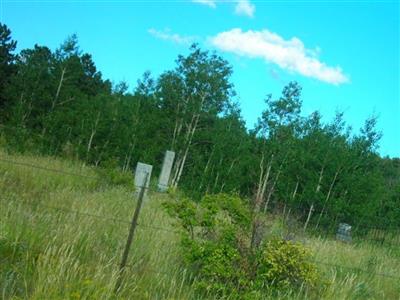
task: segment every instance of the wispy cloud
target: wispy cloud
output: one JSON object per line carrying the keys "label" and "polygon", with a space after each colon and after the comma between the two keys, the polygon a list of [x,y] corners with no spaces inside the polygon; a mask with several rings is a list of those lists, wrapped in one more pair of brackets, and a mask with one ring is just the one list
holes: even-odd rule
{"label": "wispy cloud", "polygon": [[241,15],[251,17],[255,16],[254,15],[255,9],[255,5],[254,5],[249,1],[251,0],[239,0],[236,5],[235,8],[235,12],[237,15]]}
{"label": "wispy cloud", "polygon": [[250,2],[250,0],[191,0],[192,2],[202,4],[208,6],[212,8],[216,8],[217,6],[217,2],[220,3],[228,3],[230,2],[235,3],[235,13],[242,16],[253,17],[255,12],[255,5]]}
{"label": "wispy cloud", "polygon": [[306,49],[302,41],[296,37],[286,40],[277,34],[269,31],[270,30],[254,31],[250,30],[245,32],[238,28],[228,31],[222,32],[211,38],[211,43],[221,50],[234,53],[238,55],[254,58],[261,58],[268,62],[276,64],[281,68],[287,70],[328,83],[337,85],[349,82],[349,78],[343,74],[342,70],[339,66],[333,67],[327,65],[318,59],[319,48],[315,49]]}
{"label": "wispy cloud", "polygon": [[184,45],[188,45],[194,42],[195,38],[194,36],[183,36],[176,33],[172,33],[170,29],[159,30],[153,29],[155,28],[150,28],[148,31],[151,35],[159,39],[173,42],[174,43]]}
{"label": "wispy cloud", "polygon": [[201,4],[214,8],[216,7],[216,0],[192,0],[192,2]]}

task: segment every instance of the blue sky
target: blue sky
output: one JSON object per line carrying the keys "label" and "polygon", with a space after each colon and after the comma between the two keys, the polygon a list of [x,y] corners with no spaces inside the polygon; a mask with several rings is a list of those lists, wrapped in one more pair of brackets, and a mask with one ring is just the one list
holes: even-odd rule
{"label": "blue sky", "polygon": [[149,70],[155,75],[174,67],[174,60],[178,54],[186,54],[190,43],[199,42],[204,49],[216,50],[232,64],[234,71],[232,79],[235,85],[244,118],[251,129],[264,107],[264,97],[270,93],[278,97],[284,85],[292,80],[297,80],[303,87],[303,110],[304,116],[318,109],[328,122],[332,119],[336,110],[343,110],[348,123],[357,131],[367,117],[374,113],[379,115],[379,129],[384,133],[380,149],[380,154],[400,157],[399,34],[399,1],[313,1],[282,1],[246,0],[234,1],[220,0],[136,1],[128,0],[106,1],[36,1],[0,0],[0,17],[11,29],[20,49],[31,47],[36,43],[55,49],[69,34],[76,33],[79,38],[81,49],[92,54],[98,68],[104,76],[116,82],[126,80],[132,89],[143,72]]}

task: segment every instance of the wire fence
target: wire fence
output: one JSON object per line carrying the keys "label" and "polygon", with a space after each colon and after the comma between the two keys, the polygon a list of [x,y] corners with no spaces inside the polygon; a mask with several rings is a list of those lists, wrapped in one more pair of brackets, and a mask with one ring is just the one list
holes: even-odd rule
{"label": "wire fence", "polygon": [[[145,272],[150,272],[150,273],[162,275],[167,276],[171,276],[171,273],[160,270],[154,269],[156,268],[150,267],[147,263],[146,266],[141,268],[141,269],[145,269]],[[50,255],[44,251],[42,250],[44,249],[35,248],[31,246],[27,247],[25,245],[25,250],[30,252],[31,253],[35,253],[35,256],[40,254],[41,255]],[[13,259],[13,254],[10,254],[0,259],[0,265],[3,265],[9,261]],[[128,269],[134,270],[135,269],[139,269],[139,267],[140,263],[135,263],[133,264],[126,264],[125,268]],[[119,262],[115,262],[111,264],[115,267],[119,266]],[[187,270],[182,270],[185,271]]]}
{"label": "wire fence", "polygon": [[390,278],[400,280],[400,276],[392,275],[390,274],[373,272],[370,270],[363,269],[361,268],[346,266],[321,261],[317,260],[312,260],[310,261],[316,264],[323,265],[330,267],[333,267],[337,269],[345,269],[351,271],[355,273],[364,273],[369,275],[370,276],[376,276]]}
{"label": "wire fence", "polygon": [[96,180],[99,178],[92,176],[86,176],[88,175],[74,173],[58,169],[56,169],[40,166],[27,163],[10,160],[0,157],[0,161],[10,164],[28,167],[36,169],[41,170],[47,171],[60,174],[82,178],[93,179],[91,180]]}
{"label": "wire fence", "polygon": [[[373,242],[377,244],[394,247],[400,247],[400,227],[393,227],[395,226],[388,227],[382,226],[378,227],[365,224],[356,224],[352,226],[353,242]],[[290,229],[294,222],[296,227],[300,227],[298,223],[304,220],[304,216],[308,214],[310,207],[303,203],[298,204],[286,204],[282,211],[282,204],[280,209],[275,209],[275,215],[279,215],[281,218],[283,227]],[[318,215],[318,221],[311,219],[309,223],[306,231],[310,233],[320,234],[322,233],[327,236],[335,236],[340,223],[344,223],[339,220],[333,221],[335,222],[330,221],[328,226],[319,221],[322,215],[328,215],[335,216],[335,214],[326,209],[322,210],[314,209],[311,211],[316,215]],[[293,221],[289,216],[290,213],[298,217]],[[336,216],[330,219],[337,219]]]}
{"label": "wire fence", "polygon": [[[130,225],[132,221],[117,218],[109,216],[94,214],[80,211],[63,207],[47,205],[37,202],[32,203],[32,202],[21,201],[17,203],[19,204],[33,208],[40,207],[56,211],[63,213],[78,215],[80,216],[93,218],[102,222],[109,222],[125,224]],[[142,223],[138,223],[138,225],[145,228],[173,233],[180,233],[183,231],[178,230],[174,230],[157,226],[149,225]],[[4,199],[0,199],[0,202],[5,203]]]}
{"label": "wire fence", "polygon": [[[131,221],[110,216],[104,215],[94,214],[78,210],[63,207],[47,205],[39,202],[32,202],[20,201],[21,205],[27,205],[31,207],[41,207],[63,213],[79,215],[79,216],[93,218],[97,220],[101,220],[103,222],[108,222],[119,223],[128,225],[133,223]],[[0,156],[0,161],[9,164],[32,168],[53,173],[95,180],[100,178],[92,176],[61,170],[63,169],[55,169],[32,164],[28,163],[11,160]],[[344,269],[356,273],[362,273],[367,274],[370,276],[377,276],[400,280],[400,276],[390,274],[374,272],[373,271],[360,268],[330,263],[314,259],[312,262],[316,264],[330,267],[338,269]],[[147,228],[152,230],[168,232],[176,234],[183,231],[178,230],[174,230],[157,226],[149,225],[140,222],[136,225],[140,227]],[[157,191],[147,187],[138,187],[145,189],[156,192]],[[134,265],[127,264],[125,267],[134,267]],[[3,262],[8,258],[5,258],[0,261]],[[170,275],[168,272],[163,275]],[[161,274],[163,272],[156,271]],[[0,201],[4,203],[6,201]]]}

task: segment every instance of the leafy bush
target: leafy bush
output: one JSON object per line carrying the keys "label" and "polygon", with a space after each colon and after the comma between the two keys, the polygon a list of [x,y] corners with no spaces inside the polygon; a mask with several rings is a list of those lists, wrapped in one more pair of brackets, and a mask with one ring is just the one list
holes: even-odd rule
{"label": "leafy bush", "polygon": [[303,284],[313,286],[318,280],[318,275],[315,266],[310,262],[311,254],[305,247],[300,244],[295,242],[276,239],[272,239],[264,244],[262,248],[257,254],[257,283],[262,286],[267,284],[279,287],[279,288],[298,287]]}
{"label": "leafy bush", "polygon": [[181,239],[184,262],[197,276],[195,285],[199,291],[221,298],[240,299],[255,299],[262,298],[273,289],[297,288],[301,286],[315,286],[318,280],[318,275],[316,269],[309,261],[310,253],[302,245],[293,242],[278,240],[264,241],[255,250],[251,247],[253,215],[249,206],[237,195],[218,194],[205,196],[198,204],[186,198],[173,202],[168,202],[164,205],[170,215],[177,219],[184,230]]}

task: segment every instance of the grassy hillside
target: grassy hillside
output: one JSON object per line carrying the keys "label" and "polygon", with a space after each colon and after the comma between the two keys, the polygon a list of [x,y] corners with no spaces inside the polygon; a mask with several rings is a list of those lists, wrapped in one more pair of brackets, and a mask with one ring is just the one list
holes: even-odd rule
{"label": "grassy hillside", "polygon": [[[127,185],[116,185],[105,179],[98,170],[84,166],[79,163],[46,157],[10,155],[0,150],[0,296],[5,299],[192,299],[207,297],[195,293],[192,284],[195,279],[182,267],[178,236],[172,221],[164,212],[160,204],[171,196],[151,192],[144,206],[139,219],[139,225],[131,250],[122,288],[118,298],[113,292],[119,265],[129,226],[129,222],[135,206],[131,187]],[[400,276],[400,248],[384,246],[365,242],[358,242],[350,245],[331,240],[312,237],[307,237],[303,240],[313,251],[318,268],[325,278],[328,287],[318,292],[318,298],[329,299],[400,299],[400,279],[375,274],[382,273]],[[288,291],[274,297],[285,299],[304,299],[316,294],[308,291]],[[33,168],[27,165],[34,165],[81,174],[88,177],[78,177],[42,169]],[[278,218],[271,222],[271,233],[280,234],[282,230]],[[22,163],[17,165],[3,160]]]}

